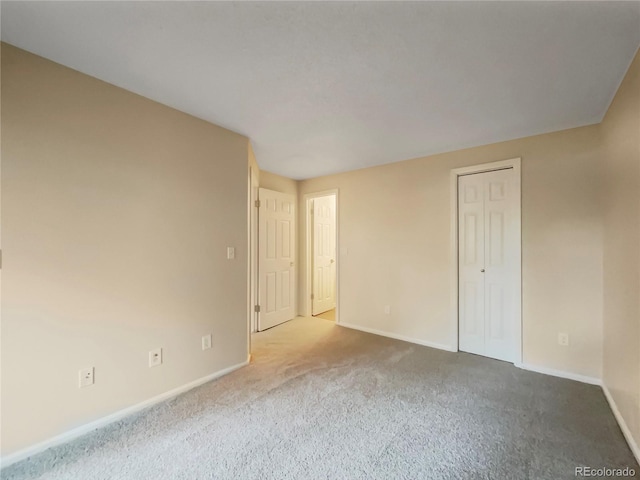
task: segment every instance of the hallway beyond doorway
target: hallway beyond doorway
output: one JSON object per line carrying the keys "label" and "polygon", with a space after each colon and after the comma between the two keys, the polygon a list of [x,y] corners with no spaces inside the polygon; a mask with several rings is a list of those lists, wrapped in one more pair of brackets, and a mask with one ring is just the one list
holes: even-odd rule
{"label": "hallway beyond doorway", "polygon": [[335,321],[335,308],[330,310],[329,310],[318,315],[315,315],[314,317],[332,321]]}

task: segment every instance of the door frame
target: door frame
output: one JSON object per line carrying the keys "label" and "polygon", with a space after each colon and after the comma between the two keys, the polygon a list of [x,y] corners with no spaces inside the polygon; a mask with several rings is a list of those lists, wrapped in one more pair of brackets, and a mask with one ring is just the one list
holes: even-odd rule
{"label": "door frame", "polygon": [[451,235],[450,243],[451,261],[450,283],[451,293],[451,321],[452,351],[459,351],[459,276],[458,253],[459,246],[458,231],[458,177],[461,176],[511,168],[514,172],[515,206],[515,221],[516,227],[515,240],[517,247],[514,277],[516,278],[516,285],[514,289],[516,295],[514,309],[516,313],[515,338],[516,345],[514,363],[517,366],[522,364],[523,347],[522,310],[522,247],[521,224],[521,157],[511,159],[452,169],[450,173],[450,213]]}
{"label": "door frame", "polygon": [[305,217],[304,221],[305,235],[305,257],[304,261],[305,269],[305,284],[302,290],[303,299],[302,306],[303,310],[301,313],[305,316],[312,316],[312,310],[311,295],[313,291],[312,273],[312,245],[313,239],[311,236],[311,200],[320,197],[335,195],[336,203],[336,227],[335,231],[336,259],[336,294],[335,323],[340,324],[340,267],[341,263],[340,258],[340,219],[339,196],[339,189],[328,190],[304,194],[303,198],[304,212]]}

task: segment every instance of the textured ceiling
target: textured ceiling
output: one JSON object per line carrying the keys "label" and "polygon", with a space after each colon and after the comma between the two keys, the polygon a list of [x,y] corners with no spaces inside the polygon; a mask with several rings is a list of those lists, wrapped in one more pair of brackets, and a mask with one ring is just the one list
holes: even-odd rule
{"label": "textured ceiling", "polygon": [[264,3],[239,2],[2,2],[2,39],[11,44],[250,137],[262,169],[300,179],[600,122],[640,42],[640,3],[586,2],[353,2]]}

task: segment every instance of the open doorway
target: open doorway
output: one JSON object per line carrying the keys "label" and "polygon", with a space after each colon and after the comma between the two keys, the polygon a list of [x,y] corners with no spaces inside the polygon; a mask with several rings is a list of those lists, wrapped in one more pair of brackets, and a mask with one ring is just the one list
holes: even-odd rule
{"label": "open doorway", "polygon": [[338,225],[337,204],[337,191],[332,191],[306,195],[307,231],[307,296],[308,302],[307,313],[313,316],[331,321],[337,321],[338,269],[337,246]]}

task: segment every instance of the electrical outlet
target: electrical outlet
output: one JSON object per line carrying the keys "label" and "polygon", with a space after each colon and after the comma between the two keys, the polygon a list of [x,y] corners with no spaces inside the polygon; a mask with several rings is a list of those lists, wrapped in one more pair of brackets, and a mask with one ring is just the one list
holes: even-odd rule
{"label": "electrical outlet", "polygon": [[568,346],[569,344],[569,335],[566,333],[558,333],[558,344],[562,346]]}
{"label": "electrical outlet", "polygon": [[82,388],[90,386],[94,384],[94,367],[79,370],[79,388]]}
{"label": "electrical outlet", "polygon": [[149,367],[154,367],[162,364],[162,348],[158,348],[149,352]]}
{"label": "electrical outlet", "polygon": [[386,314],[390,314],[391,308],[391,306],[390,305],[386,305],[384,308],[384,313]]}
{"label": "electrical outlet", "polygon": [[211,334],[207,334],[207,335],[202,336],[202,350],[206,350],[211,348],[212,346],[212,336]]}
{"label": "electrical outlet", "polygon": [[231,260],[235,259],[235,248],[233,247],[227,247],[227,259]]}

